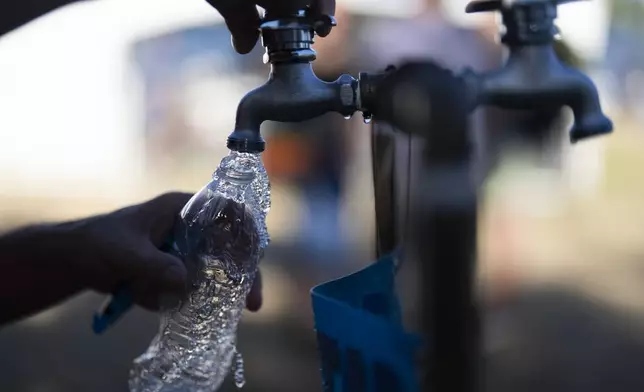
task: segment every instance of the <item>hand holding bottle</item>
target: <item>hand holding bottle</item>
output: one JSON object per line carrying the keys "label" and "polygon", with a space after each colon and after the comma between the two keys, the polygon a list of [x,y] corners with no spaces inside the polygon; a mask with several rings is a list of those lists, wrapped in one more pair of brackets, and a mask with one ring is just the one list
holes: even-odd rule
{"label": "hand holding bottle", "polygon": [[257,281],[257,267],[262,251],[268,244],[269,238],[266,228],[265,218],[270,206],[270,185],[258,154],[232,152],[222,160],[211,181],[187,202],[174,225],[171,253],[179,256],[185,264],[191,289],[189,296],[175,306],[168,308],[162,317],[159,333],[146,351],[134,361],[129,383],[131,392],[174,392],[179,391],[212,392],[219,387],[231,368],[235,368],[235,382],[240,388],[245,382],[242,357],[236,348],[236,332],[253,283]]}
{"label": "hand holding bottle", "polygon": [[[173,298],[178,301],[187,294],[187,272],[183,261],[171,254],[159,250],[164,241],[168,238],[182,208],[192,195],[185,193],[168,193],[144,203],[124,208],[108,214],[92,217],[78,223],[79,251],[86,256],[78,260],[76,269],[83,272],[83,279],[87,288],[106,293],[112,292],[119,284],[127,283],[135,303],[148,309],[157,310],[160,305],[159,300]],[[258,283],[249,297],[249,310],[257,310],[262,301]]]}
{"label": "hand holding bottle", "polygon": [[[184,295],[186,286],[186,268],[181,260],[158,249],[170,232],[181,209],[191,195],[183,193],[169,193],[144,203],[132,206],[110,213],[70,222],[29,226],[0,236],[0,257],[5,279],[1,279],[0,295],[3,311],[0,315],[0,324],[13,321],[39,311],[88,289],[105,293],[112,292],[119,284],[128,283],[135,303],[149,309],[159,309],[159,298]],[[258,310],[262,304],[261,281],[258,275],[247,299],[247,308],[252,311]]]}
{"label": "hand holding bottle", "polygon": [[134,302],[148,309],[158,310],[160,298],[185,297],[187,288],[187,272],[183,261],[171,254],[164,252],[159,249],[171,231],[179,211],[192,195],[184,193],[168,193],[144,203],[123,208],[114,212],[89,218],[78,223],[80,249],[84,257],[78,260],[77,268],[83,272],[83,278],[88,288],[105,293],[111,292],[120,285],[127,284]]}

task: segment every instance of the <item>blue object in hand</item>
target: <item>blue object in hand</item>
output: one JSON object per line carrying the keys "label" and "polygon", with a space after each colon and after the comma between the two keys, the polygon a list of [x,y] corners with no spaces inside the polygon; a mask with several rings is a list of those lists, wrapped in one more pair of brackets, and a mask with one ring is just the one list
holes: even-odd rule
{"label": "blue object in hand", "polygon": [[[133,297],[130,287],[124,283],[117,287],[110,297],[108,297],[103,305],[94,315],[93,319],[92,328],[94,333],[100,335],[117,322],[134,304]],[[165,252],[169,253],[172,251],[174,239],[169,238],[160,249]]]}
{"label": "blue object in hand", "polygon": [[95,334],[101,334],[107,330],[112,325],[133,306],[133,302],[131,290],[127,284],[122,284],[108,297],[103,305],[94,315],[92,327]]}

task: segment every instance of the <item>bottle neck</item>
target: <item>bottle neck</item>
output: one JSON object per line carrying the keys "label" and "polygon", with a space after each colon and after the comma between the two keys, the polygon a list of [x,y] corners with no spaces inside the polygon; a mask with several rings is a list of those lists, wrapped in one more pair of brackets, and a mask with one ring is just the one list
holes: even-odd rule
{"label": "bottle neck", "polygon": [[231,151],[230,154],[223,159],[213,175],[213,179],[218,191],[225,196],[237,202],[241,203],[245,203],[245,192],[248,187],[256,177],[261,165],[260,153],[250,153]]}

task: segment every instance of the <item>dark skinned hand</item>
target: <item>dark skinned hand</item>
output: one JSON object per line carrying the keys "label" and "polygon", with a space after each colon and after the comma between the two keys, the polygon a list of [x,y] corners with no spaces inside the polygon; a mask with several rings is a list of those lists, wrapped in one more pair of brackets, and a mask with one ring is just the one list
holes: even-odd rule
{"label": "dark skinned hand", "polygon": [[[89,218],[79,223],[78,230],[84,238],[83,242],[90,253],[83,264],[89,267],[85,281],[90,288],[103,292],[111,292],[119,283],[126,282],[130,284],[136,304],[155,311],[160,306],[159,299],[163,299],[165,294],[170,294],[175,301],[186,294],[187,282],[187,272],[183,262],[171,254],[160,251],[159,248],[170,235],[179,213],[192,195],[185,193],[168,193],[144,203],[132,206],[107,214]],[[262,301],[261,290],[261,278],[258,274],[247,300],[248,309],[254,311],[259,309]]]}
{"label": "dark skinned hand", "polygon": [[[301,10],[308,6],[312,15],[329,15],[333,16],[335,13],[336,0],[205,0],[211,5],[220,12],[224,19],[228,28],[231,32],[233,45],[236,51],[241,54],[249,53],[255,46],[259,37],[260,16],[256,7],[257,5],[270,12],[277,13],[291,12]],[[330,31],[317,33],[321,36],[326,36]]]}
{"label": "dark skinned hand", "polygon": [[[146,202],[109,213],[64,223],[34,225],[3,234],[0,238],[0,267],[4,273],[0,275],[0,326],[20,319],[48,308],[88,289],[106,293],[113,292],[121,283],[127,283],[132,290],[135,303],[151,310],[170,305],[168,300],[177,301],[187,294],[187,270],[182,260],[158,249],[171,233],[180,211],[192,195],[183,193],[169,193]],[[247,309],[255,311],[261,307],[261,279],[258,273],[247,301]]]}

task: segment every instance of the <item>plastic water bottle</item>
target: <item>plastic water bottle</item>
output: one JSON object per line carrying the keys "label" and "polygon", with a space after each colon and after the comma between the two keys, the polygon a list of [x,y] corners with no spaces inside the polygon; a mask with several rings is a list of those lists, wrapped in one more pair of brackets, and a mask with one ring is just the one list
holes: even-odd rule
{"label": "plastic water bottle", "polygon": [[218,389],[230,370],[236,352],[236,331],[247,297],[256,274],[260,252],[261,234],[257,224],[256,209],[245,203],[251,184],[256,178],[262,164],[258,155],[232,152],[220,164],[213,176],[213,180],[191,199],[182,210],[179,223],[175,229],[174,251],[187,265],[192,286],[191,294],[177,307],[166,312],[162,318],[159,332],[145,353],[135,360],[131,371],[129,384],[131,392],[212,392]]}
{"label": "plastic water bottle", "polygon": [[[239,155],[251,160],[258,162],[257,171],[254,179],[246,191],[246,204],[253,212],[258,230],[260,243],[260,260],[264,254],[264,249],[268,246],[270,239],[267,227],[266,218],[271,206],[270,182],[266,171],[263,165],[259,154],[243,153],[238,153]],[[245,376],[244,361],[241,352],[237,350],[235,353],[233,365],[233,377],[235,384],[238,388],[242,388],[245,384]]]}
{"label": "plastic water bottle", "polygon": [[[271,206],[271,190],[269,178],[265,168],[262,163],[260,154],[248,153],[234,153],[250,160],[257,161],[258,165],[255,177],[246,191],[245,200],[247,207],[251,209],[255,218],[259,234],[260,244],[260,260],[263,256],[264,250],[270,242],[270,238],[267,227],[266,218]],[[242,388],[245,384],[245,374],[243,357],[241,351],[236,351],[233,364],[233,377],[235,384],[238,388]]]}

